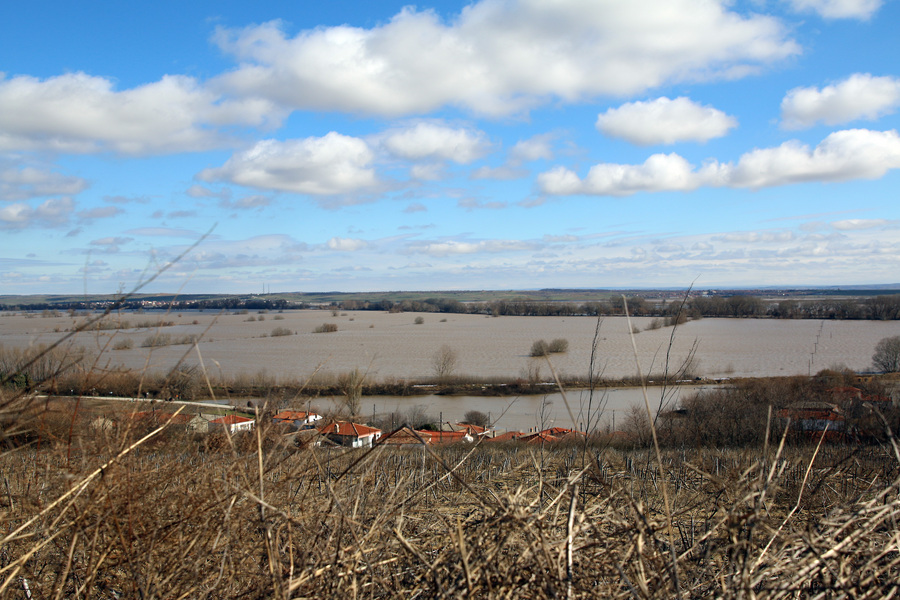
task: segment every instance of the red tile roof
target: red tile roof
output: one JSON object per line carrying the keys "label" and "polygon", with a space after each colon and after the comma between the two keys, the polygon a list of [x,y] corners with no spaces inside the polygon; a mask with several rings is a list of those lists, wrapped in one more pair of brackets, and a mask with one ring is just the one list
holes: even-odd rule
{"label": "red tile roof", "polygon": [[510,441],[515,440],[526,434],[518,431],[511,431],[492,437],[485,438],[484,442],[497,442]]}
{"label": "red tile roof", "polygon": [[284,410],[273,416],[273,419],[286,420],[305,420],[312,416],[313,417],[319,417],[321,416],[313,412],[298,411]]}
{"label": "red tile roof", "polygon": [[392,444],[396,445],[429,443],[433,435],[433,432],[419,431],[415,432],[408,427],[404,427],[389,436],[382,437],[379,443],[384,444]]}
{"label": "red tile roof", "polygon": [[319,433],[353,437],[364,437],[381,433],[380,429],[375,428],[355,423],[339,421],[333,422],[321,428]]}
{"label": "red tile roof", "polygon": [[254,421],[254,419],[249,418],[236,415],[228,415],[214,420],[210,421],[210,423],[217,424],[230,425],[234,424],[250,422]]}
{"label": "red tile roof", "polygon": [[464,441],[469,432],[464,430],[462,431],[418,431],[418,433],[430,435],[430,444],[446,444]]}

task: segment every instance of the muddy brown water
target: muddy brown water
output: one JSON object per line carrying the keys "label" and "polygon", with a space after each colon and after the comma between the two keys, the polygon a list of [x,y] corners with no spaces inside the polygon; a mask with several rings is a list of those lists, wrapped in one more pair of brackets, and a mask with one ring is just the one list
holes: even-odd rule
{"label": "muddy brown water", "polygon": [[[551,356],[552,367],[562,376],[586,376],[590,367],[591,346],[598,320],[590,317],[487,317],[479,315],[360,312],[347,312],[335,317],[326,311],[296,311],[242,314],[187,311],[176,313],[149,312],[121,316],[131,324],[161,319],[177,323],[158,330],[175,338],[190,335],[204,336],[196,349],[184,344],[152,349],[140,347],[143,341],[157,330],[148,328],[82,333],[68,343],[86,348],[101,356],[98,365],[165,371],[182,359],[194,365],[202,362],[211,377],[264,374],[278,382],[307,380],[314,373],[336,375],[358,368],[374,379],[417,379],[434,375],[433,356],[443,344],[457,352],[456,375],[505,379],[535,376],[551,379],[548,362],[528,356],[534,340],[567,339],[568,352]],[[625,317],[606,317],[600,321],[596,357],[597,370],[610,379],[631,376],[638,372],[659,374],[668,369],[671,373],[692,356],[691,374],[712,378],[806,374],[833,367],[847,367],[859,371],[869,369],[875,345],[882,337],[900,335],[900,322],[745,319],[701,319],[673,328],[648,329],[651,318],[634,318],[636,354],[633,350],[631,331]],[[0,317],[0,343],[6,349],[53,342],[83,317],[46,317],[7,312]],[[442,399],[418,397],[412,401],[426,403],[435,414],[445,406],[458,418],[469,409],[498,413],[509,399]],[[506,414],[526,415],[517,419],[515,427],[531,427],[524,422],[535,420],[542,397],[520,398]],[[375,399],[376,412],[391,411],[397,399]],[[327,323],[338,325],[335,333],[312,333],[317,326]],[[270,337],[275,327],[288,328],[294,335]],[[132,349],[112,350],[126,338],[132,342]],[[563,403],[557,397],[550,400],[556,412]],[[563,418],[554,412],[553,421]]]}

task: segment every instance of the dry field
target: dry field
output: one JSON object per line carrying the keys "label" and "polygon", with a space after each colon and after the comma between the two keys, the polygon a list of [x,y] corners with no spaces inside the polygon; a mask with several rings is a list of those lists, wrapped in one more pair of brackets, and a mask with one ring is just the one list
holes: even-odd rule
{"label": "dry field", "polygon": [[6,445],[0,457],[2,536],[0,543],[0,596],[7,598],[531,598],[886,598],[896,594],[900,574],[898,458],[896,447],[779,447],[777,434],[766,447],[749,450],[618,451],[599,439],[563,447],[491,446],[350,451],[297,448],[271,428],[238,437],[196,439],[173,431],[97,430],[67,414],[33,412],[7,396],[4,406]]}

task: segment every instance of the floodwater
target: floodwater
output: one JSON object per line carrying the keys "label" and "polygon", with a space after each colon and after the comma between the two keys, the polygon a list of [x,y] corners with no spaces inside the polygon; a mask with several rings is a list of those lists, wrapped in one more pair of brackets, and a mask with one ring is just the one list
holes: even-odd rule
{"label": "floodwater", "polygon": [[[609,378],[677,371],[688,360],[691,375],[712,378],[809,374],[826,368],[847,367],[859,371],[869,369],[875,345],[883,337],[900,335],[900,321],[830,321],[751,319],[699,319],[674,328],[648,329],[652,318],[633,318],[635,352],[627,318],[555,317],[488,317],[480,315],[397,313],[358,311],[333,316],[329,311],[307,310],[245,314],[186,311],[171,314],[159,310],[120,316],[131,324],[162,319],[176,324],[157,330],[174,338],[190,335],[203,336],[198,346],[178,345],[152,349],[140,346],[156,329],[123,329],[80,334],[67,343],[83,347],[99,355],[98,366],[163,371],[181,361],[203,365],[210,377],[263,374],[279,382],[304,381],[314,374],[337,375],[358,368],[374,380],[424,379],[434,374],[434,355],[444,344],[456,351],[455,375],[503,379],[539,377],[551,381],[551,366],[561,376],[585,377],[591,369],[592,340],[597,336],[594,370]],[[17,349],[33,344],[53,342],[84,317],[48,317],[7,313],[0,315],[0,346]],[[377,412],[393,410],[392,402],[429,403],[429,413],[454,408],[454,419],[471,409],[498,414],[510,399],[420,397],[375,400]],[[567,353],[551,355],[550,362],[528,356],[533,342],[560,338],[569,340]],[[506,413],[522,415],[534,422],[541,396],[521,399]],[[563,401],[551,398],[555,421],[562,419]],[[316,327],[326,323],[338,325],[336,333],[312,333]],[[275,327],[288,328],[294,335],[270,337]],[[132,341],[132,349],[112,349],[124,340]],[[535,425],[517,421],[516,428]]]}
{"label": "floodwater", "polygon": [[[569,390],[564,397],[561,393],[512,397],[458,396],[435,395],[421,396],[382,396],[364,397],[361,402],[363,415],[382,415],[394,413],[407,416],[412,412],[452,422],[458,421],[470,410],[486,413],[499,430],[536,431],[552,427],[576,428],[580,430],[617,430],[628,420],[633,406],[646,410],[642,388],[627,388],[595,389],[593,397],[588,390]],[[647,399],[653,413],[661,409],[674,407],[681,396],[700,392],[712,386],[690,386],[669,387],[653,386],[647,387]],[[340,399],[320,399],[316,400],[314,408],[323,411],[340,409]]]}

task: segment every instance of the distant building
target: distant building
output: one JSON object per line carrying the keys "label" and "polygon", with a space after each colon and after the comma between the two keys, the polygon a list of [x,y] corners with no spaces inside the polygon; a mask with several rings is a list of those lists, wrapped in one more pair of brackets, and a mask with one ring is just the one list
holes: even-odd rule
{"label": "distant building", "polygon": [[325,437],[333,442],[343,446],[354,448],[363,447],[370,447],[378,440],[381,435],[381,430],[379,429],[360,424],[343,421],[335,421],[319,429],[319,432]]}
{"label": "distant building", "polygon": [[227,430],[229,433],[234,434],[243,431],[252,431],[256,420],[250,418],[234,415],[228,415],[213,420],[209,422],[209,432],[223,431]]}

